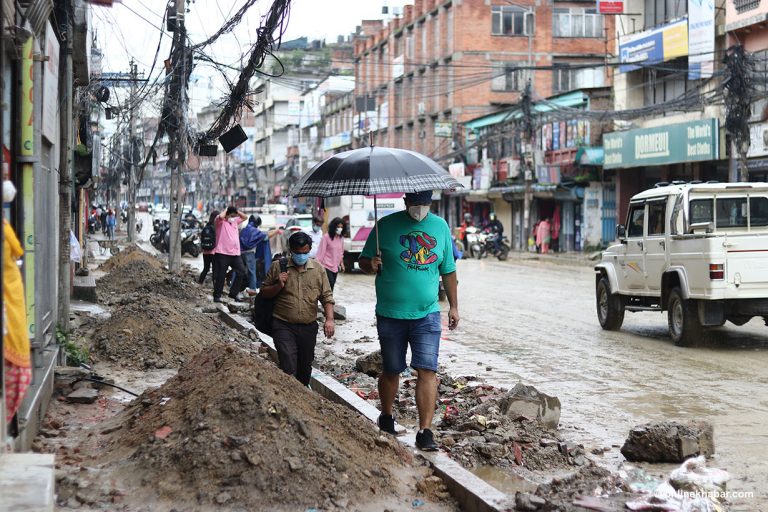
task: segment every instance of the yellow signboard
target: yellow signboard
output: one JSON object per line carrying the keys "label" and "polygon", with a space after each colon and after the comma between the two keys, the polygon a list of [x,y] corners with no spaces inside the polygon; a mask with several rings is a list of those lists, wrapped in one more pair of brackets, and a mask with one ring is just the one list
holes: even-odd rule
{"label": "yellow signboard", "polygon": [[[23,226],[24,270],[25,292],[27,311],[27,321],[29,328],[29,337],[34,340],[36,323],[35,286],[35,259],[34,184],[34,166],[30,163],[23,163],[21,168],[22,176]],[[29,38],[24,44],[22,48],[23,53],[21,91],[22,95],[20,108],[21,112],[21,143],[20,152],[21,156],[34,156],[34,73],[33,38]]]}

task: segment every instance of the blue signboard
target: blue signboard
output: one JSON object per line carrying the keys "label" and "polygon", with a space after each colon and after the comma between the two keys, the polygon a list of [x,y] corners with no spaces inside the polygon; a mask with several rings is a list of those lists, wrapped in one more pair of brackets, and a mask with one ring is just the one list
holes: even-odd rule
{"label": "blue signboard", "polygon": [[619,59],[621,64],[619,68],[620,72],[627,72],[639,69],[644,65],[655,64],[688,55],[688,23],[687,19],[683,19],[651,30],[619,38]]}

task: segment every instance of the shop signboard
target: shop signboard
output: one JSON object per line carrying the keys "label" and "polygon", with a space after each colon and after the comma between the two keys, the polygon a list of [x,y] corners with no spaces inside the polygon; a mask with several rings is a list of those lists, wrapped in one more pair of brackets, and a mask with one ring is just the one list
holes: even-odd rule
{"label": "shop signboard", "polygon": [[750,125],[750,145],[747,154],[747,158],[761,157],[768,156],[768,123],[760,123],[758,124]]}
{"label": "shop signboard", "polygon": [[597,0],[597,9],[599,14],[611,14],[615,15],[624,13],[624,0]]}
{"label": "shop signboard", "polygon": [[620,72],[627,72],[639,69],[644,65],[655,64],[688,55],[689,50],[688,31],[688,19],[683,19],[641,33],[624,36],[619,39],[619,50]]}
{"label": "shop signboard", "polygon": [[351,144],[352,139],[351,132],[347,131],[328,137],[324,138],[323,143],[323,151],[328,151]]}
{"label": "shop signboard", "polygon": [[688,13],[689,67],[688,76],[689,80],[709,78],[713,75],[715,53],[715,11],[714,0],[688,0]]}
{"label": "shop signboard", "polygon": [[434,126],[434,133],[435,137],[444,137],[448,138],[452,137],[452,122],[436,122]]}
{"label": "shop signboard", "polygon": [[656,127],[609,133],[603,136],[604,154],[604,169],[662,165],[687,162],[715,160],[719,158],[718,123],[716,118],[707,119],[673,124]]}

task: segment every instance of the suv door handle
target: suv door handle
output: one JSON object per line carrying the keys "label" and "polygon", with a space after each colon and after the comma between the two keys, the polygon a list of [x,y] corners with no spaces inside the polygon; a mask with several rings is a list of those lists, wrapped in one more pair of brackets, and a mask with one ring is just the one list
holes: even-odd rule
{"label": "suv door handle", "polygon": [[661,248],[665,249],[665,242],[666,241],[662,240],[658,243],[660,243]]}
{"label": "suv door handle", "polygon": [[637,243],[640,250],[641,249],[642,251],[643,247],[643,243],[642,241],[638,241]]}

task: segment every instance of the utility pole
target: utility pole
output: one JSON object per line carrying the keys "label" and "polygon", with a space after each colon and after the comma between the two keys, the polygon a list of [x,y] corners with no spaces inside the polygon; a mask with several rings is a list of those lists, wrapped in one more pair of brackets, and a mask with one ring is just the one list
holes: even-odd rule
{"label": "utility pole", "polygon": [[[533,124],[531,98],[531,82],[529,80],[524,91],[521,101],[523,113],[523,129],[524,135],[523,139],[529,148],[529,159],[522,157],[522,167],[525,181],[523,223],[525,231],[521,238],[524,250],[527,248],[527,241],[531,234],[531,222],[530,213],[533,195],[533,172],[535,165],[533,151]],[[527,153],[523,149],[522,153]]]}
{"label": "utility pole", "polygon": [[186,44],[186,33],[184,17],[185,13],[185,0],[175,0],[176,10],[176,24],[174,35],[172,53],[178,57],[172,60],[174,74],[171,91],[178,93],[178,98],[172,98],[177,124],[176,133],[171,136],[169,151],[169,164],[171,168],[170,228],[169,267],[170,272],[179,272],[181,265],[181,249],[180,224],[183,207],[182,191],[183,187],[182,171],[184,167],[186,154],[186,74],[187,49]]}
{"label": "utility pole", "polygon": [[136,234],[136,220],[135,216],[136,194],[136,167],[135,156],[136,158],[135,123],[136,119],[135,112],[137,108],[136,101],[137,82],[138,76],[136,63],[132,59],[130,63],[130,95],[129,142],[129,148],[130,160],[129,164],[128,195],[128,213],[127,217],[128,227],[128,243],[137,243]]}
{"label": "utility pole", "polygon": [[60,125],[59,214],[60,221],[58,274],[59,282],[59,296],[57,316],[58,320],[58,326],[65,332],[69,331],[70,300],[71,288],[70,234],[72,227],[72,221],[71,217],[72,205],[71,195],[72,191],[73,117],[73,78],[72,74],[73,64],[73,49],[71,25],[67,18],[66,27],[66,38],[61,49],[59,61]]}

